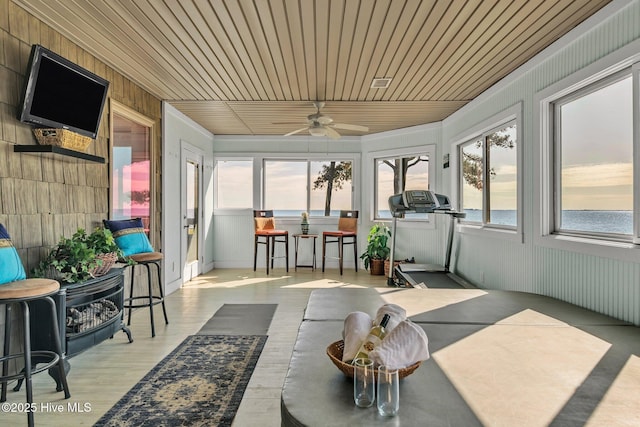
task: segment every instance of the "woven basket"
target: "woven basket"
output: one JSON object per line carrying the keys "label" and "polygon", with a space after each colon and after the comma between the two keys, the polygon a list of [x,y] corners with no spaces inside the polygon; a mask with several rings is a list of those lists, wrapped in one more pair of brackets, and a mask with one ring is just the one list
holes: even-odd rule
{"label": "woven basket", "polygon": [[[384,273],[385,277],[388,277],[389,275],[390,264],[390,260],[386,259],[384,262]],[[403,262],[401,261],[394,261],[394,268],[398,266]]]}
{"label": "woven basket", "polygon": [[96,266],[91,272],[94,277],[98,277],[103,275],[107,273],[115,263],[117,261],[118,257],[116,252],[110,252],[112,253],[100,254],[96,255],[96,259],[102,261],[101,265]]}
{"label": "woven basket", "polygon": [[373,275],[383,275],[384,273],[384,260],[380,259],[372,259],[370,263],[370,274]]}
{"label": "woven basket", "polygon": [[[326,350],[327,354],[336,367],[341,370],[346,377],[353,378],[354,372],[354,367],[349,363],[342,362],[342,358],[344,347],[344,341],[340,340],[329,345]],[[398,370],[400,380],[413,373],[423,362],[419,361],[409,366]]]}
{"label": "woven basket", "polygon": [[92,140],[91,138],[63,129],[48,128],[44,129],[40,128],[41,129],[34,129],[34,133],[39,144],[44,145],[51,145],[78,151],[85,152]]}

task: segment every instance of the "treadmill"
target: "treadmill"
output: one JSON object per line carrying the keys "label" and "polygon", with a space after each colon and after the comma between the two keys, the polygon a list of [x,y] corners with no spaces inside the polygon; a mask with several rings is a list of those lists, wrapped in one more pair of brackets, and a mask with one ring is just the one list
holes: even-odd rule
{"label": "treadmill", "polygon": [[[403,263],[394,268],[390,268],[387,280],[388,286],[413,287],[419,287],[426,288],[425,280],[435,285],[430,287],[457,288],[472,287],[460,278],[449,272],[455,227],[457,220],[466,216],[465,212],[459,212],[452,209],[448,197],[429,190],[407,190],[402,193],[391,196],[388,201],[393,220],[392,227],[390,258],[391,265],[393,265],[395,246],[397,219],[404,218],[406,213],[417,213],[440,214],[448,215],[450,219],[447,237],[447,244],[444,265]],[[440,278],[433,275],[438,273],[443,274]]]}

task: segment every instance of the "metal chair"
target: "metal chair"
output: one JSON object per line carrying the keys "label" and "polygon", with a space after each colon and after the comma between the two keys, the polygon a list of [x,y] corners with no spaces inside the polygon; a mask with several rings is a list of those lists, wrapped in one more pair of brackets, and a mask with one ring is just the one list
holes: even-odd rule
{"label": "metal chair", "polygon": [[266,274],[269,275],[269,265],[270,263],[273,270],[275,255],[275,247],[276,243],[284,243],[285,247],[286,271],[289,272],[289,248],[288,231],[275,229],[275,220],[272,210],[254,210],[254,226],[255,230],[254,239],[254,266],[253,270],[256,271],[257,263],[257,252],[259,244],[263,244],[266,248],[265,252],[266,258]]}
{"label": "metal chair", "polygon": [[337,231],[323,231],[322,256],[322,271],[325,272],[326,250],[326,244],[337,243],[339,256],[338,255],[340,275],[343,275],[344,245],[353,245],[354,251],[354,255],[355,271],[358,272],[357,239],[357,231],[358,211],[341,210]]}

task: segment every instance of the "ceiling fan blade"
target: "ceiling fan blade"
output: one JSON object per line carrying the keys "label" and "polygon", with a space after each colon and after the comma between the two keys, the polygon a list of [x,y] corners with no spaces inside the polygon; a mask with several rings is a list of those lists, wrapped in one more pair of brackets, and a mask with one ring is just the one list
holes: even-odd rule
{"label": "ceiling fan blade", "polygon": [[271,124],[276,125],[300,125],[304,124],[304,121],[296,121],[294,122],[271,122]]}
{"label": "ceiling fan blade", "polygon": [[338,123],[332,123],[331,126],[335,128],[340,129],[356,131],[366,132],[370,129],[368,127],[364,126],[348,124]]}
{"label": "ceiling fan blade", "polygon": [[298,133],[304,131],[308,130],[308,127],[304,127],[288,133],[283,136],[290,136]]}
{"label": "ceiling fan blade", "polygon": [[326,135],[334,139],[339,139],[341,136],[337,131],[332,128],[328,126],[327,126],[325,127],[324,127]]}

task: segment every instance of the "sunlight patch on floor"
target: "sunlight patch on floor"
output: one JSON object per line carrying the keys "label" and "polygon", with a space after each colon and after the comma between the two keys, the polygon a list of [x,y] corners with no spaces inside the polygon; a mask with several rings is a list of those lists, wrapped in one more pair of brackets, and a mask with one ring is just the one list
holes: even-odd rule
{"label": "sunlight patch on floor", "polygon": [[287,278],[286,276],[278,277],[271,277],[267,278],[263,277],[246,277],[238,276],[237,280],[226,280],[218,282],[216,281],[216,277],[206,276],[206,279],[195,279],[183,285],[184,288],[193,287],[197,287],[201,289],[210,288],[235,288],[269,282],[285,279]]}
{"label": "sunlight patch on floor", "polygon": [[507,425],[548,426],[609,349],[610,344],[590,334],[532,310],[524,310],[495,325],[491,325],[434,353],[433,357],[470,407],[484,425],[499,425],[510,419]]}
{"label": "sunlight patch on floor", "polygon": [[316,280],[303,282],[287,285],[282,286],[282,288],[298,288],[311,289],[334,288],[365,288],[368,286],[365,286],[333,280],[334,279],[320,279]]}
{"label": "sunlight patch on floor", "polygon": [[602,426],[619,424],[623,419],[627,426],[636,426],[640,425],[640,399],[630,399],[629,396],[640,396],[640,357],[632,355],[627,361],[596,409],[586,425],[589,426]]}
{"label": "sunlight patch on floor", "polygon": [[[387,303],[397,304],[405,309],[408,316],[413,316],[459,303],[486,295],[488,292],[481,290],[465,290],[462,292],[457,289],[428,289],[414,288],[408,289],[396,288],[375,288],[376,291],[381,294],[381,298]],[[402,289],[402,293],[397,291]]]}

